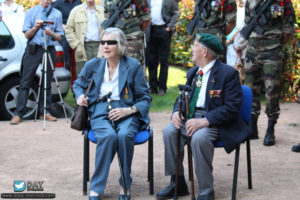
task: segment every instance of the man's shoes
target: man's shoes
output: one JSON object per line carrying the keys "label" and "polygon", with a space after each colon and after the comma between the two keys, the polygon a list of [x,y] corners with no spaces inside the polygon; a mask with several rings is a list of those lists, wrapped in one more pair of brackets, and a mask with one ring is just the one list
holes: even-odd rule
{"label": "man's shoes", "polygon": [[89,200],[101,200],[101,197],[99,196],[89,196]]}
{"label": "man's shoes", "polygon": [[[46,113],[45,118],[47,121],[57,121],[57,118],[48,113]],[[44,114],[41,114],[40,117],[41,120],[45,119],[44,118]]]}
{"label": "man's shoes", "polygon": [[161,89],[160,91],[159,89],[158,96],[164,96],[166,94],[166,90]]}
{"label": "man's shoes", "polygon": [[157,88],[150,88],[149,91],[150,94],[157,94],[158,92]]}
{"label": "man's shoes", "polygon": [[125,198],[125,195],[124,194],[120,194],[119,196],[119,200],[130,200],[130,194],[128,194]]}
{"label": "man's shoes", "polygon": [[263,144],[266,146],[271,146],[275,144],[275,138],[274,131],[274,127],[277,122],[276,120],[269,119],[268,122],[268,126],[264,140]]}
{"label": "man's shoes", "polygon": [[22,119],[22,117],[16,115],[14,116],[13,117],[10,122],[11,125],[16,125],[20,123],[21,123]]}
{"label": "man's shoes", "polygon": [[294,152],[300,152],[300,142],[298,145],[294,145],[291,150]]}
{"label": "man's shoes", "polygon": [[[175,191],[175,176],[172,176],[170,185],[166,187],[166,188],[161,191],[157,193],[156,198],[159,199],[169,199],[174,197]],[[179,176],[178,179],[178,189],[177,196],[185,196],[189,194],[186,182],[185,181],[184,176]]]}
{"label": "man's shoes", "polygon": [[199,195],[197,199],[198,200],[214,200],[215,199],[214,195],[214,191],[210,192],[210,193],[206,195],[200,195],[202,196]]}

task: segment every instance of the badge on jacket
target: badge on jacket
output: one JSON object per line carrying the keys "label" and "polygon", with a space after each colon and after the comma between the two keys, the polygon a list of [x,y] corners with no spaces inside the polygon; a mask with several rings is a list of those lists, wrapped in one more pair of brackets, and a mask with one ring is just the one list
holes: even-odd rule
{"label": "badge on jacket", "polygon": [[209,90],[209,94],[210,98],[213,98],[220,97],[221,93],[221,90]]}

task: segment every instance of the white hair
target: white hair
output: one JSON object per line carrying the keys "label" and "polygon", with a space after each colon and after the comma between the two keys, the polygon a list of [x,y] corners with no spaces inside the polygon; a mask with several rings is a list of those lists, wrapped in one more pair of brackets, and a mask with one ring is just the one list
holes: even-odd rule
{"label": "white hair", "polygon": [[125,35],[121,29],[115,27],[111,27],[106,29],[101,33],[100,37],[100,41],[102,39],[104,35],[112,35],[116,36],[116,40],[118,43],[118,47],[119,55],[122,56],[126,54],[126,52],[128,45],[127,40],[125,36]]}

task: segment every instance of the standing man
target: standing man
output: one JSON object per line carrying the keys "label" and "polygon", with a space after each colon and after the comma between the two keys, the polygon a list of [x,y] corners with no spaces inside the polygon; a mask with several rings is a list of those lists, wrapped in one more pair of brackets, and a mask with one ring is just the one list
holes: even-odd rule
{"label": "standing man", "polygon": [[[55,8],[59,10],[62,14],[63,30],[65,31],[66,26],[68,18],[72,9],[76,6],[80,5],[82,3],[81,0],[57,0],[51,5]],[[66,70],[67,69],[71,71],[69,51],[69,45],[67,41],[65,36],[63,36],[61,43],[63,47],[64,51],[65,63]]]}
{"label": "standing man", "polygon": [[224,51],[222,44],[216,36],[202,33],[197,35],[192,50],[192,59],[196,66],[191,69],[187,72],[187,85],[191,86],[192,90],[189,94],[189,101],[190,119],[185,122],[182,117],[186,115],[185,102],[183,99],[182,112],[182,116],[178,116],[179,106],[178,97],[175,103],[172,116],[172,122],[163,129],[163,138],[165,150],[165,176],[171,176],[171,181],[169,186],[157,194],[157,199],[165,199],[172,198],[174,194],[176,168],[177,138],[178,129],[180,129],[181,135],[178,184],[178,196],[188,195],[187,187],[184,176],[183,160],[184,150],[184,145],[186,144],[187,136],[191,136],[191,146],[194,163],[195,172],[197,177],[199,194],[197,200],[214,200],[213,176],[212,172],[213,168],[212,165],[214,150],[213,142],[219,138],[222,142],[227,153],[231,152],[242,142],[247,138],[248,134],[247,126],[240,117],[240,109],[242,102],[242,90],[240,85],[239,74],[237,70],[217,60],[217,55]]}
{"label": "standing man", "polygon": [[[151,26],[147,30],[147,54],[146,58],[148,59],[147,63],[149,72],[150,93],[157,93],[159,88],[158,96],[165,96],[167,88],[168,66],[168,61],[170,50],[172,32],[173,34],[176,30],[176,25],[178,21],[180,15],[177,0],[150,0],[151,6]],[[157,68],[160,63],[160,68],[159,79],[157,79]]]}
{"label": "standing man", "polygon": [[[202,10],[200,10],[201,14],[201,22],[202,20],[204,26],[199,28],[198,24],[196,28],[196,33],[208,33],[216,36],[222,43],[225,47],[226,41],[226,35],[227,35],[234,29],[235,25],[237,8],[236,4],[236,0],[217,0],[219,1],[211,0],[206,0],[208,1],[200,0],[196,0],[194,5],[200,5],[205,4]],[[223,53],[219,55],[222,62],[225,62],[226,54],[225,50]],[[207,13],[207,16],[204,16],[203,13]],[[195,6],[195,9],[199,8]]]}
{"label": "standing man", "polygon": [[[62,16],[60,12],[56,9],[51,6],[51,0],[41,0],[41,4],[29,9],[26,13],[23,27],[23,31],[25,34],[25,36],[28,40],[27,49],[26,47],[25,51],[22,64],[20,85],[16,108],[13,118],[11,120],[11,124],[19,124],[22,120],[22,118],[26,111],[26,105],[28,98],[28,93],[38,66],[42,61],[44,50],[44,34],[46,35],[46,39],[48,48],[48,52],[50,53],[53,64],[55,66],[56,51],[55,48],[55,41],[60,41],[63,35],[62,20]],[[53,72],[49,61],[48,59],[47,66],[47,86],[46,97],[44,97],[44,87],[41,87],[39,107],[40,117],[42,120],[45,116],[41,113],[44,113],[44,98],[46,98],[46,109],[45,107],[47,113],[45,117],[47,121],[56,121],[56,118],[49,113],[51,105],[51,83]],[[44,23],[46,21],[53,23],[54,24]],[[41,83],[44,83],[43,79]]]}
{"label": "standing man", "polygon": [[67,21],[65,32],[67,41],[68,41],[71,48],[75,49],[76,67],[76,74],[78,75],[82,69],[86,61],[91,59],[91,58],[95,57],[100,53],[99,49],[100,43],[100,36],[101,30],[100,25],[104,17],[104,12],[102,7],[96,5],[95,0],[87,0],[80,5],[75,7],[71,12]]}
{"label": "standing man", "polygon": [[[266,146],[270,146],[275,144],[274,127],[279,117],[280,109],[279,105],[280,101],[280,80],[282,65],[282,47],[289,40],[290,35],[294,33],[294,9],[291,1],[273,0],[269,7],[264,13],[267,21],[264,25],[259,19],[258,23],[264,28],[264,35],[259,35],[253,30],[249,38],[245,61],[245,84],[251,88],[253,93],[253,100],[251,120],[250,126],[251,130],[250,138],[254,139],[258,139],[258,134],[257,121],[261,109],[260,102],[262,90],[264,89],[266,98],[266,108],[265,112],[268,117],[268,125],[263,144]],[[262,3],[266,3],[266,0],[255,0],[246,2],[246,19],[245,21],[247,24],[253,15],[255,9],[261,7]]]}
{"label": "standing man", "polygon": [[[144,69],[143,70],[146,77],[145,61],[144,48],[144,32],[147,28],[149,26],[151,17],[150,12],[150,8],[149,8],[147,0],[132,0],[131,1],[125,10],[126,16],[124,16],[124,11],[120,15],[120,19],[119,23],[114,24],[114,26],[119,28],[125,33],[128,44],[127,55],[136,58],[142,65]],[[116,9],[122,5],[118,0],[104,0],[104,10],[106,18],[110,18],[114,13]],[[126,2],[131,0],[126,0],[121,2]]]}

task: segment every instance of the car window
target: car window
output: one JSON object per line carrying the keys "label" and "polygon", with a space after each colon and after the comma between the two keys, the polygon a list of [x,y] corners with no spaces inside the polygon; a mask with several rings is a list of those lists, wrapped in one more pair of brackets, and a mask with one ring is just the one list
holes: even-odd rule
{"label": "car window", "polygon": [[14,39],[13,38],[11,34],[6,26],[3,21],[0,21],[0,50],[6,49],[10,49],[14,47],[15,45]]}

